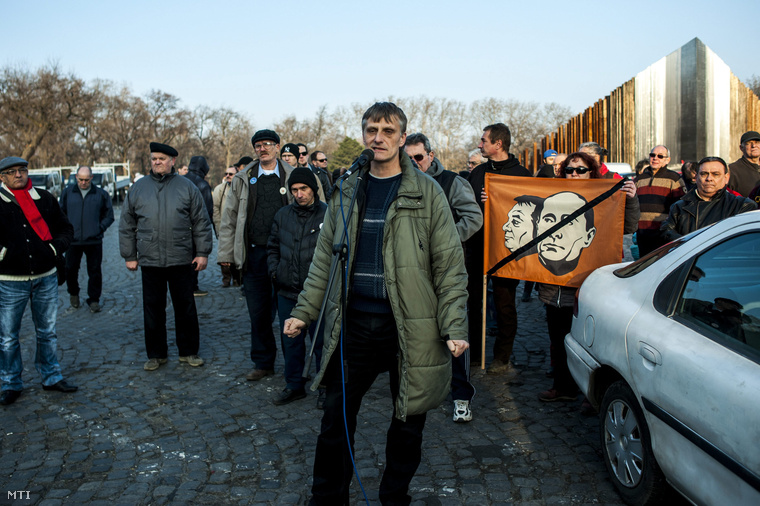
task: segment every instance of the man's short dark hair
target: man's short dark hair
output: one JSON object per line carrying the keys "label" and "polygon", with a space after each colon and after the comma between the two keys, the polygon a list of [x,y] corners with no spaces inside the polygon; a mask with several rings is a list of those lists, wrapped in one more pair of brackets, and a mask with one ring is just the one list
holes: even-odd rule
{"label": "man's short dark hair", "polygon": [[407,118],[402,109],[392,102],[377,102],[366,110],[362,118],[362,131],[366,128],[367,121],[378,121],[382,119],[388,122],[392,122],[397,121],[400,127],[400,130],[403,135],[406,131],[407,123]]}
{"label": "man's short dark hair", "polygon": [[312,162],[316,161],[318,154],[322,153],[324,152],[320,151],[316,150],[318,151],[314,151],[309,155],[310,157],[310,161]]}
{"label": "man's short dark hair", "polygon": [[425,135],[421,133],[415,133],[407,136],[405,143],[405,146],[410,146],[418,144],[423,144],[423,147],[426,153],[431,153],[432,149],[429,139]]}
{"label": "man's short dark hair", "polygon": [[711,162],[718,162],[722,164],[724,168],[724,173],[728,173],[729,169],[727,164],[721,157],[713,156],[707,156],[702,159],[698,162],[697,173],[698,174],[701,167],[704,163]]}
{"label": "man's short dark hair", "polygon": [[502,149],[506,152],[508,152],[511,146],[511,133],[508,127],[502,123],[496,123],[491,125],[486,126],[483,130],[488,133],[489,139],[492,144],[498,141],[502,141]]}

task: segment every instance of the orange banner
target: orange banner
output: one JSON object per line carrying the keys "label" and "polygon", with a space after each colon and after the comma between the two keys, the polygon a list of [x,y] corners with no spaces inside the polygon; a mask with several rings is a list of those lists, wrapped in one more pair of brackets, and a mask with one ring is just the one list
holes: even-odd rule
{"label": "orange banner", "polygon": [[[511,253],[531,241],[566,217],[615,185],[618,181],[610,179],[556,179],[517,177],[485,174],[485,190],[488,196],[485,205],[485,268],[486,272]],[[616,190],[613,195],[542,240],[519,257],[500,268],[494,275],[498,277],[506,277],[565,286],[579,287],[585,278],[596,268],[621,261],[623,254],[623,228],[625,205],[625,193]]]}

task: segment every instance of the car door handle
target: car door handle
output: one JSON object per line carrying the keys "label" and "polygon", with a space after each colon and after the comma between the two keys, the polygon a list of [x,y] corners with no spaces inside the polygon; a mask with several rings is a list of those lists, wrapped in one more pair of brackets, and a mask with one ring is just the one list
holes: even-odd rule
{"label": "car door handle", "polygon": [[644,342],[639,342],[639,348],[638,352],[644,359],[654,365],[662,365],[662,360],[661,355],[657,349],[648,344]]}

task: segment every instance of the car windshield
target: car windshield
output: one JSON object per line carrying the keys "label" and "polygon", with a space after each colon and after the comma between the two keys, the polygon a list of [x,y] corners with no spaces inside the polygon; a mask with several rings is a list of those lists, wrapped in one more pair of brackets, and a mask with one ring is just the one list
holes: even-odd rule
{"label": "car windshield", "polygon": [[620,278],[627,278],[635,275],[641,272],[680,246],[703,232],[713,225],[699,229],[669,243],[653,251],[636,261],[614,271],[615,275]]}
{"label": "car windshield", "polygon": [[29,177],[31,179],[33,187],[34,186],[40,186],[44,187],[46,185],[46,181],[47,175],[43,174],[30,174]]}

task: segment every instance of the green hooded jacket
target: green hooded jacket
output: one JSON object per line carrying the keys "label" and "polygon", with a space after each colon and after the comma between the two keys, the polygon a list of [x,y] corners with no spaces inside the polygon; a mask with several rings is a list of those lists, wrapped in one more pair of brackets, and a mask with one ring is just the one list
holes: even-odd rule
{"label": "green hooded jacket", "polygon": [[[451,380],[451,354],[445,340],[467,340],[466,293],[467,278],[461,244],[446,197],[441,188],[432,178],[415,169],[407,155],[400,152],[402,177],[397,196],[387,212],[383,241],[383,257],[386,289],[398,331],[399,345],[399,395],[396,402],[395,416],[401,420],[437,407],[449,394]],[[343,183],[342,200],[338,188],[331,199],[310,269],[298,302],[291,315],[309,324],[317,320],[328,281],[334,241],[339,241],[343,230],[342,206],[346,215],[360,173],[354,173]],[[330,291],[324,317],[325,337],[321,370],[311,388],[315,390],[319,385],[332,355],[338,348],[341,330],[341,315],[340,298],[343,276],[339,274]],[[357,244],[358,203],[348,223],[349,246]],[[349,252],[349,273],[356,253],[352,247]]]}

